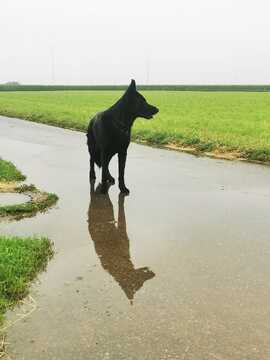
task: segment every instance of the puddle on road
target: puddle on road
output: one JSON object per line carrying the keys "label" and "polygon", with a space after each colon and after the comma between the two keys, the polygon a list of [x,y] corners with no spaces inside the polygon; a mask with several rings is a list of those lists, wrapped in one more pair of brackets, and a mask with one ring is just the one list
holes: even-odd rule
{"label": "puddle on road", "polygon": [[19,204],[24,203],[30,200],[30,197],[26,195],[22,194],[12,193],[0,193],[0,206],[11,205]]}

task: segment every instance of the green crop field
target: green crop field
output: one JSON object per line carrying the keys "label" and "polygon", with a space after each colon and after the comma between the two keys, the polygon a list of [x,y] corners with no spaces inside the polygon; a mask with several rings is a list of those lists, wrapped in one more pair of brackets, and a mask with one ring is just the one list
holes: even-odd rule
{"label": "green crop field", "polygon": [[[199,151],[234,151],[246,158],[265,161],[270,161],[270,92],[237,92],[233,91],[219,92],[147,90],[142,90],[143,95],[152,103],[160,108],[160,113],[152,120],[137,120],[133,129],[133,139],[159,145],[170,144],[193,147]],[[96,90],[70,91],[36,91],[0,92],[0,114],[28,119],[33,121],[46,123],[58,126],[81,130],[85,130],[89,120],[96,112],[107,108],[117,100],[123,92],[119,90]]]}

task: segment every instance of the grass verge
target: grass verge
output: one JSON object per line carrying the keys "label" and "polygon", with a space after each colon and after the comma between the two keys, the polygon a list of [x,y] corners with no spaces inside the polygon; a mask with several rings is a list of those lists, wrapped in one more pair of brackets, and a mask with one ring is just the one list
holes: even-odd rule
{"label": "grass verge", "polygon": [[51,242],[46,237],[29,237],[25,238],[4,236],[0,235],[0,326],[3,322],[4,314],[6,310],[13,307],[20,300],[27,295],[30,282],[35,278],[39,271],[44,270],[48,261],[53,256],[53,250]]}

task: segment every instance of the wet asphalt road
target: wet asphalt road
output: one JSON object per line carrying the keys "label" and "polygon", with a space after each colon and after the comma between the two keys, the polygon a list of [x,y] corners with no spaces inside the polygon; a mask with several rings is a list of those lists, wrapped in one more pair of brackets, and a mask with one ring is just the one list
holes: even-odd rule
{"label": "wet asphalt road", "polygon": [[[58,205],[46,214],[41,214],[31,219],[0,225],[0,233],[25,235],[44,234],[54,241],[56,253],[46,272],[40,275],[39,282],[32,287],[31,294],[37,307],[31,315],[18,322],[8,330],[9,354],[12,359],[43,360],[113,359],[118,360],[159,360],[163,359],[208,360],[269,360],[270,353],[270,167],[244,163],[209,159],[132,144],[129,151],[126,173],[126,182],[131,191],[130,196],[121,198],[117,186],[111,186],[108,196],[102,196],[92,190],[92,198],[88,181],[88,158],[85,134],[18,120],[0,117],[0,156],[13,161],[28,177],[29,182],[44,190],[57,193],[60,198]],[[9,319],[14,321],[23,310],[28,311],[30,305],[26,304],[23,308],[9,314]],[[117,173],[116,158],[111,165],[112,175]]]}

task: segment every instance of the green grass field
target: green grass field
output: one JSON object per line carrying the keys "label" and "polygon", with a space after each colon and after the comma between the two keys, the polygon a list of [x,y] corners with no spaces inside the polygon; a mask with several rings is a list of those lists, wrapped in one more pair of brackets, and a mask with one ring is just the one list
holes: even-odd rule
{"label": "green grass field", "polygon": [[0,235],[0,325],[2,324],[4,312],[9,308],[15,305],[20,300],[27,295],[30,282],[36,277],[37,273],[45,268],[48,260],[53,255],[52,245],[47,238],[30,237],[26,238],[16,237],[9,237]]}
{"label": "green grass field", "polygon": [[[133,141],[145,141],[156,145],[173,144],[180,146],[190,146],[199,151],[235,151],[245,158],[256,160],[270,161],[270,92],[212,92],[156,91],[141,91],[149,101],[160,108],[160,113],[151,121],[140,119],[136,121],[133,131]],[[45,91],[33,92],[29,91],[13,92],[0,92],[0,114],[18,117],[63,127],[85,130],[90,117],[98,111],[105,109],[116,101],[121,95],[123,91],[99,91]]]}

